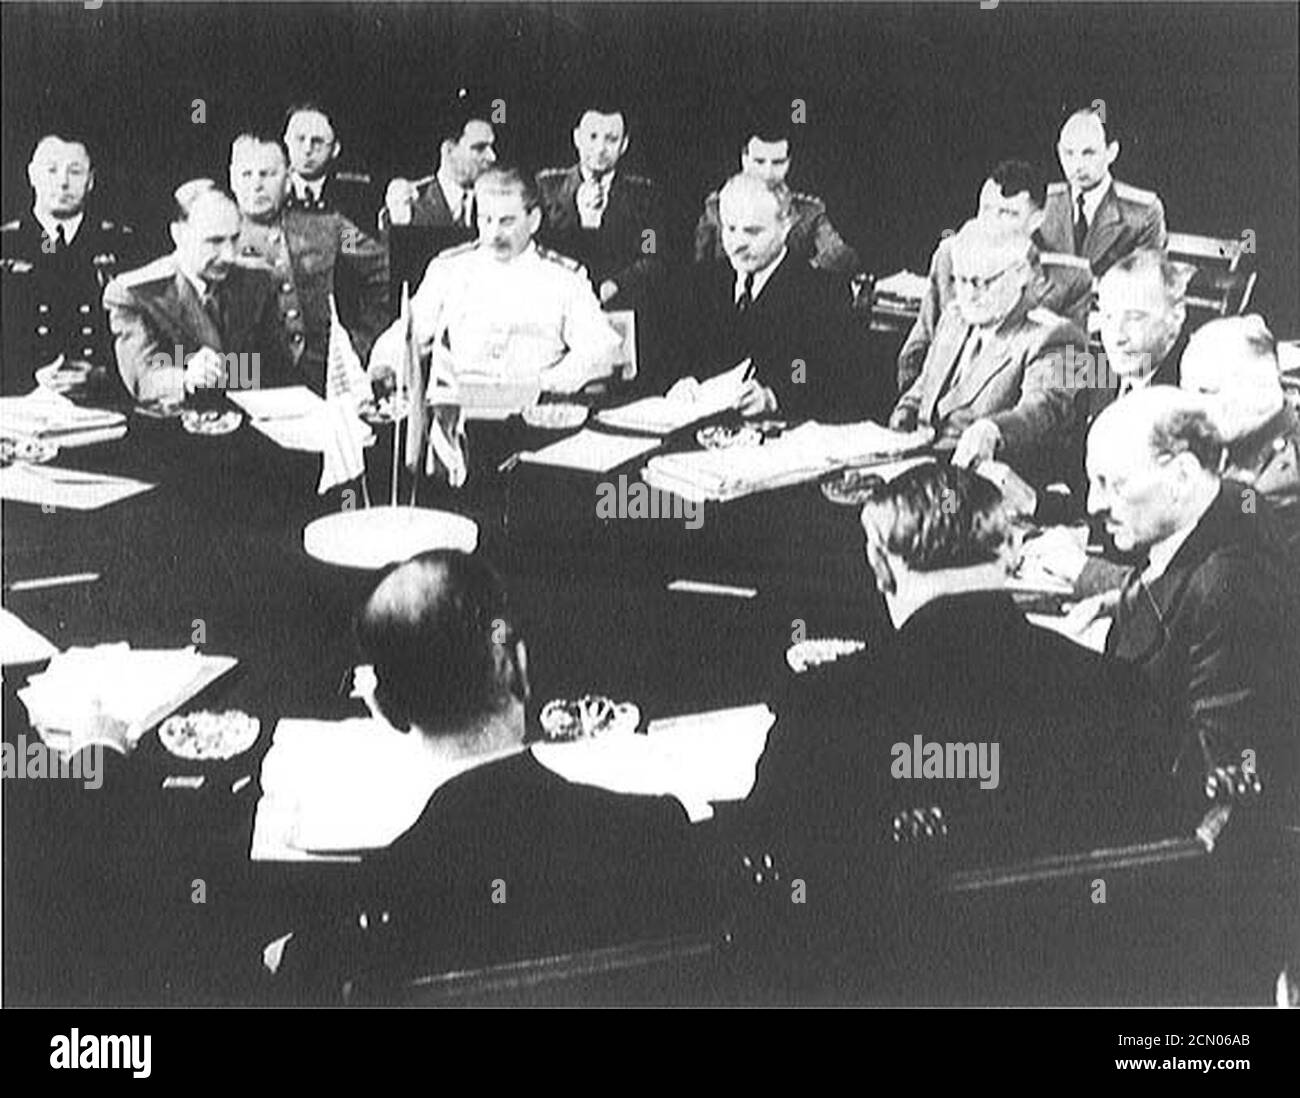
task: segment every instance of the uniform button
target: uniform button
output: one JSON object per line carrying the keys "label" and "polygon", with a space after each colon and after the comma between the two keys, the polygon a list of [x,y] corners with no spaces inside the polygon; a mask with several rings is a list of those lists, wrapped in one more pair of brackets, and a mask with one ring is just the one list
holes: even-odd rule
{"label": "uniform button", "polygon": [[41,325],[36,328],[36,334],[39,336],[44,336],[49,334],[50,329],[46,325]]}
{"label": "uniform button", "polygon": [[82,353],[88,358],[92,357],[94,352],[92,348],[84,347]]}
{"label": "uniform button", "polygon": [[304,338],[303,334],[300,332],[294,332],[291,336],[291,341],[295,343],[303,342]]}
{"label": "uniform button", "polygon": [[283,293],[288,293],[292,292],[293,288],[292,283],[288,282],[283,282],[281,289]]}
{"label": "uniform button", "polygon": [[89,314],[91,311],[91,306],[88,304],[83,304],[79,306],[79,312],[83,314]]}
{"label": "uniform button", "polygon": [[293,319],[299,316],[299,310],[295,308],[291,308],[286,311],[285,315],[287,319]]}
{"label": "uniform button", "polygon": [[86,335],[93,335],[93,329],[89,327],[83,327],[81,330],[81,334]]}
{"label": "uniform button", "polygon": [[50,310],[49,306],[44,303],[38,304],[38,312],[42,314],[48,314]]}

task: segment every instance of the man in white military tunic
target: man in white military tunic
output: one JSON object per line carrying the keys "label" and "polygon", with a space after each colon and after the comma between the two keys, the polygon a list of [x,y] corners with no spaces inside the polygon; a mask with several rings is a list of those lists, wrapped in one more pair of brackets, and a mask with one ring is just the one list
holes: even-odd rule
{"label": "man in white military tunic", "polygon": [[[440,348],[440,357],[457,378],[571,394],[610,373],[620,338],[607,322],[582,267],[574,261],[537,246],[533,240],[543,217],[535,181],[514,169],[490,168],[475,185],[478,240],[443,253],[431,261],[411,303],[414,333],[423,357]],[[377,340],[369,365],[372,381],[391,388],[403,358],[403,328],[400,320]]]}

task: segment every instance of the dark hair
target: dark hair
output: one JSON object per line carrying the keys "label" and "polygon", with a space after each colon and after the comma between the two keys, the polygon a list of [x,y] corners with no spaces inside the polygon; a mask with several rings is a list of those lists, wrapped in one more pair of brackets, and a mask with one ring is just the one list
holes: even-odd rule
{"label": "dark hair", "polygon": [[946,464],[929,463],[911,469],[872,491],[862,510],[862,523],[873,528],[888,551],[902,559],[914,572],[971,566],[996,560],[1009,535],[1009,523],[1000,491],[988,480],[966,469]]}
{"label": "dark hair", "polygon": [[242,144],[267,145],[277,147],[287,169],[291,162],[287,146],[281,136],[271,134],[262,130],[245,130],[237,135],[231,143],[231,152],[232,160],[235,148]]}
{"label": "dark hair", "polygon": [[496,646],[514,638],[504,584],[493,568],[480,557],[443,549],[423,554],[392,569],[379,583],[356,617],[355,632],[363,656],[373,665],[377,681],[376,700],[384,715],[397,727],[405,729],[414,724],[430,734],[458,729],[469,719],[493,712],[500,702]]}
{"label": "dark hair", "polygon": [[433,129],[433,134],[436,150],[440,150],[444,141],[458,142],[463,135],[466,127],[471,121],[481,121],[490,124],[492,110],[478,97],[466,93],[458,96],[435,113]]}
{"label": "dark hair", "polygon": [[1175,456],[1184,452],[1191,452],[1203,468],[1211,472],[1218,472],[1224,447],[1223,441],[1203,407],[1178,406],[1156,416],[1151,425],[1150,444],[1153,454]]}
{"label": "dark hair", "polygon": [[193,207],[198,198],[207,193],[216,193],[231,203],[237,205],[236,201],[228,189],[208,178],[199,178],[190,180],[180,185],[173,193],[172,223],[182,223],[188,221]]}
{"label": "dark hair", "polygon": [[622,104],[620,100],[609,94],[600,93],[588,95],[573,113],[573,123],[574,129],[578,127],[586,113],[592,112],[604,115],[619,115],[623,118],[625,136],[631,129],[630,115],[627,108]]}
{"label": "dark hair", "polygon": [[73,130],[63,129],[42,134],[31,149],[33,157],[37,149],[45,142],[52,139],[68,144],[80,145],[85,151],[88,160],[93,170],[94,160],[90,144],[80,132]]}
{"label": "dark hair", "polygon": [[992,169],[987,178],[997,184],[1003,197],[1010,198],[1022,192],[1028,192],[1031,202],[1036,209],[1044,209],[1048,179],[1046,173],[1034,163],[1020,159],[1006,159],[1001,161]]}
{"label": "dark hair", "polygon": [[540,193],[533,175],[516,166],[495,164],[482,173],[475,184],[475,189],[494,190],[519,190],[522,196],[525,208],[528,212],[540,206]]}

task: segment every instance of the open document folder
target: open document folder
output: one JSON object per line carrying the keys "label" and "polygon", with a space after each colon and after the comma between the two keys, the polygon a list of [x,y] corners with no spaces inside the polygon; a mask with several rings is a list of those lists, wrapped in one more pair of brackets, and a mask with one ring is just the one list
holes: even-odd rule
{"label": "open document folder", "polygon": [[930,428],[908,433],[891,430],[869,421],[854,424],[826,425],[810,422],[758,447],[738,447],[661,455],[650,459],[642,473],[646,484],[697,501],[725,501],[814,479],[840,470],[888,461],[925,447],[933,438]]}
{"label": "open document folder", "polygon": [[127,433],[127,420],[123,413],[79,406],[60,394],[38,386],[34,391],[24,396],[0,398],[0,434],[16,437],[32,437],[54,443],[63,449],[119,438]]}
{"label": "open document folder", "polygon": [[600,423],[623,430],[663,436],[703,419],[716,415],[734,406],[750,372],[751,360],[747,358],[734,367],[695,385],[674,386],[671,395],[650,397],[598,413],[596,418]]}

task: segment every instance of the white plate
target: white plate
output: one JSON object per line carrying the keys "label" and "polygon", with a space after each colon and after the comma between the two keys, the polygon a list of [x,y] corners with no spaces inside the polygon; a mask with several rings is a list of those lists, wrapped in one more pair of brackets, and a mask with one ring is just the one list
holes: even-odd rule
{"label": "white plate", "polygon": [[260,732],[260,721],[242,711],[230,710],[219,713],[203,711],[169,717],[158,729],[159,740],[172,755],[189,760],[226,760],[243,753],[253,746]]}
{"label": "white plate", "polygon": [[633,733],[640,724],[640,710],[636,705],[629,703],[616,703],[602,695],[588,695],[575,701],[557,699],[547,703],[541,710],[539,722],[547,742],[573,742],[599,736]]}
{"label": "white plate", "polygon": [[560,430],[576,428],[584,423],[588,417],[589,409],[584,405],[568,403],[551,403],[531,406],[523,409],[521,413],[524,422],[531,427],[553,430]]}
{"label": "white plate", "polygon": [[381,506],[341,512],[315,520],[303,530],[304,547],[310,556],[325,563],[358,569],[377,570],[431,550],[446,549],[474,553],[478,542],[478,526],[473,520],[452,512],[404,506]]}

